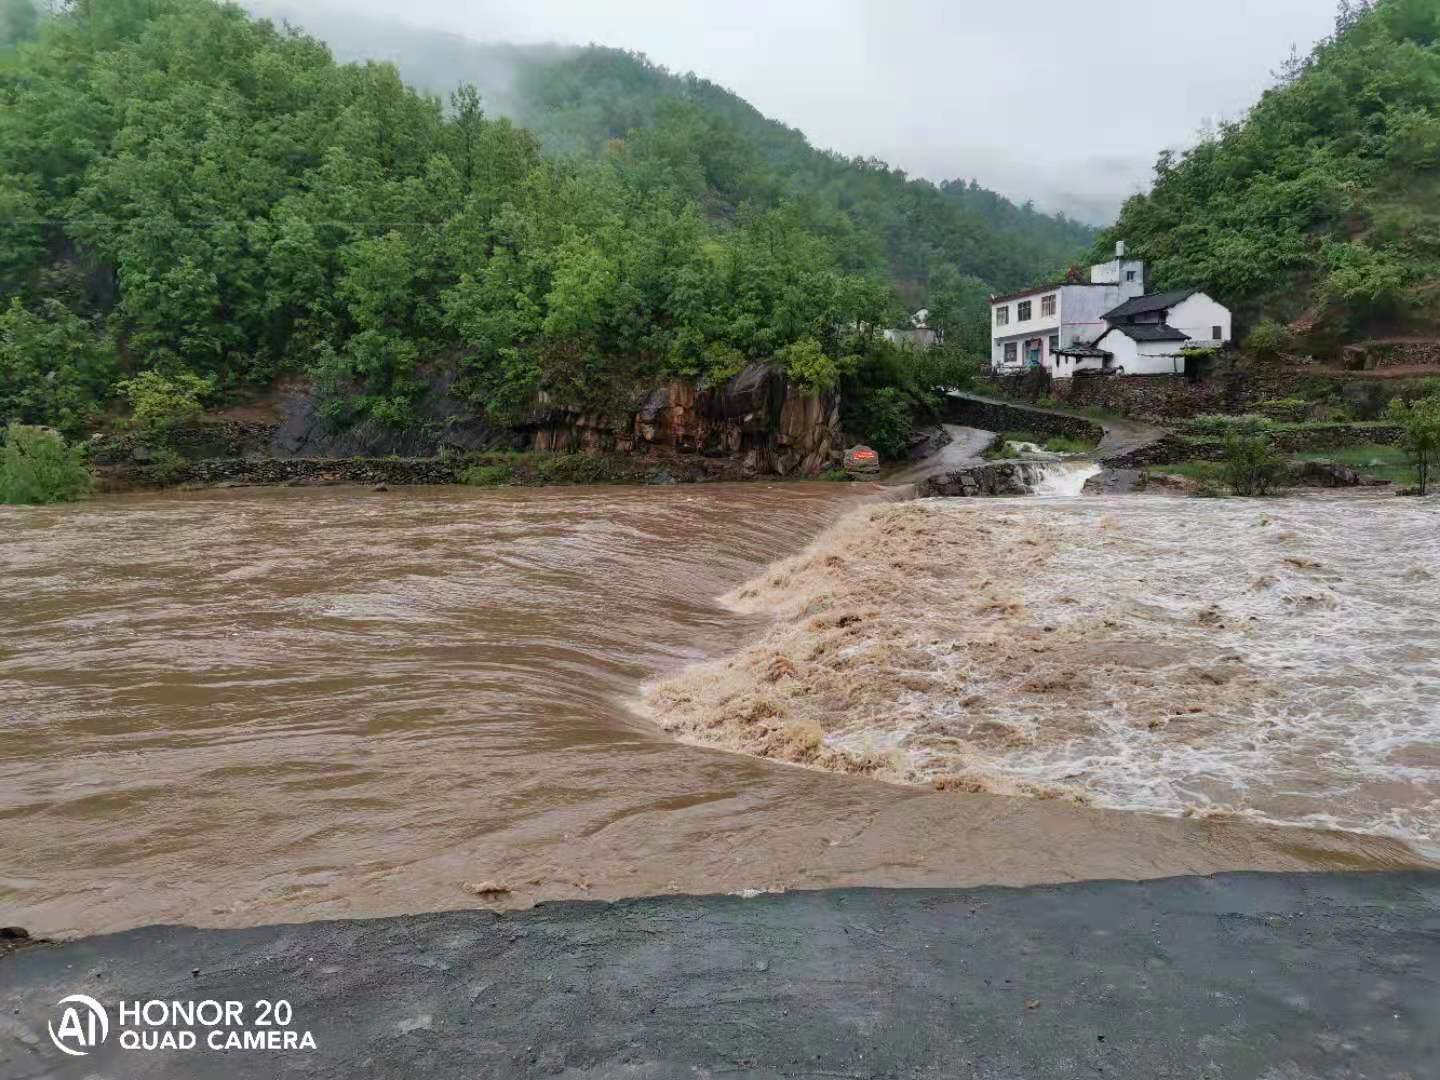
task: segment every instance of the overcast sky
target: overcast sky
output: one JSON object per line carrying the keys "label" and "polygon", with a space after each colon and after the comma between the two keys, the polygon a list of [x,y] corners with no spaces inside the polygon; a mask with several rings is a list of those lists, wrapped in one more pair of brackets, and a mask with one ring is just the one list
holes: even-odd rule
{"label": "overcast sky", "polygon": [[1144,187],[1158,151],[1185,146],[1204,123],[1237,117],[1269,83],[1294,43],[1304,51],[1332,29],[1335,0],[1125,0],[1108,4],[1066,0],[1025,0],[1015,3],[927,0],[643,0],[346,0],[350,9],[493,41],[601,44],[637,50],[675,71],[692,71],[736,91],[767,115],[803,130],[815,146],[881,158],[916,175],[936,180],[973,177],[1004,194],[1096,223],[1111,220],[1123,198]]}

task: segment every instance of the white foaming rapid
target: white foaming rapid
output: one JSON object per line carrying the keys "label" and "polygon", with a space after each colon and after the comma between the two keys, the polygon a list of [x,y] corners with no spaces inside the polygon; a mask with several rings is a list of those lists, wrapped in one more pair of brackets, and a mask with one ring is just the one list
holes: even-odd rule
{"label": "white foaming rapid", "polygon": [[[1432,845],[1440,843],[1440,552],[1436,543],[1437,503],[1381,497],[1303,497],[1284,501],[1107,499],[1049,511],[1063,514],[1064,540],[1048,572],[1023,582],[1024,601],[1038,613],[1066,600],[1061,621],[1136,632],[1138,641],[1235,657],[1264,692],[1214,710],[1210,696],[1170,682],[1174,703],[1197,712],[1166,717],[1161,738],[1140,725],[1155,703],[1145,695],[1129,700],[1117,695],[1087,737],[1021,748],[995,764],[1011,776],[1042,782],[1081,779],[1093,802],[1111,807],[1172,813],[1234,813],[1263,820],[1374,832]],[[1184,661],[1156,669],[1180,672]]]}
{"label": "white foaming rapid", "polygon": [[1072,497],[1081,495],[1088,480],[1104,471],[1100,465],[1092,461],[1072,460],[1053,463],[1041,465],[1042,475],[1033,490],[1035,495],[1044,496]]}
{"label": "white foaming rapid", "polygon": [[948,788],[1050,798],[1165,815],[1242,816],[1274,823],[1334,828],[1398,837],[1432,852],[1440,836],[1440,502],[1364,495],[1258,500],[1191,500],[1132,496],[1053,500],[938,500],[862,511],[726,599],[740,610],[771,612],[779,620],[763,639],[730,659],[699,666],[651,690],[649,700],[661,724],[689,739],[814,766]]}

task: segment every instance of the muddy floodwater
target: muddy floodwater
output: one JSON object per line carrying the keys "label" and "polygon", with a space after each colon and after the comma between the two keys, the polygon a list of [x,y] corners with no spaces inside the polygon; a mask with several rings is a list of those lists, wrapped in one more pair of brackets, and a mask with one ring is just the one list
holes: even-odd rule
{"label": "muddy floodwater", "polygon": [[[1234,802],[1233,783],[1256,758],[1217,720],[1222,779],[1146,787],[1137,778],[1190,753],[1174,738],[1129,770],[1068,777],[1064,750],[1053,740],[1004,733],[979,745],[968,772],[1012,781],[1019,798],[970,782],[953,740],[961,700],[993,725],[1025,728],[1020,692],[1000,678],[961,695],[944,693],[943,663],[892,698],[940,717],[900,737],[862,693],[869,734],[838,713],[820,728],[839,750],[879,742],[908,755],[894,774],[856,775],[731,751],[662,727],[641,704],[646,688],[695,678],[697,664],[727,662],[788,625],[751,584],[752,609],[719,599],[765,576],[880,491],[827,484],[371,493],[354,489],[280,489],[101,498],[66,508],[0,509],[0,923],[51,935],[101,931],[166,921],[219,927],[547,900],[850,885],[1012,884],[1245,869],[1413,865],[1420,856],[1401,838],[1166,815],[1170,790]],[[972,531],[982,516],[1009,515],[1015,546],[978,536],[939,552],[949,564],[994,559],[985,575],[1000,606],[983,619],[1018,619],[1050,602],[1075,610],[1050,631],[1082,645],[1081,623],[1108,618],[1086,590],[1105,590],[1103,537],[1123,535],[1131,505],[1151,543],[1172,549],[1194,594],[1176,620],[1195,621],[1168,646],[1202,652],[1176,707],[1203,709],[1211,691],[1292,731],[1305,717],[1264,708],[1276,665],[1324,686],[1312,707],[1354,706],[1356,678],[1373,677],[1377,737],[1349,749],[1334,723],[1315,744],[1327,753],[1383,757],[1395,771],[1400,824],[1429,821],[1423,787],[1438,766],[1422,710],[1401,703],[1434,700],[1434,638],[1364,651],[1365,626],[1388,635],[1435,629],[1391,609],[1434,593],[1434,555],[1406,549],[1358,617],[1351,597],[1357,566],[1333,556],[1345,542],[1344,508],[1310,526],[1303,509],[1270,527],[1215,518],[1233,504],[1180,503],[1189,517],[1161,518],[1160,500],[1048,500],[947,510]],[[1300,613],[1308,633],[1323,635],[1327,610],[1361,651],[1347,654],[1327,639],[1322,656],[1257,638],[1257,655],[1240,672],[1225,667],[1239,647],[1211,623],[1245,619],[1263,606]],[[1222,556],[1188,559],[1185,536],[1244,536],[1236,557],[1259,550],[1275,555],[1221,597],[1218,613],[1206,613],[1203,579]],[[947,578],[909,573],[906,603],[923,605],[925,579],[950,616],[924,621],[925,648],[977,640]],[[1365,763],[1360,802],[1304,805],[1313,822],[1370,820],[1387,796],[1376,769]],[[1157,700],[1173,658],[1134,644],[1130,676]],[[1058,542],[1063,555],[1010,584],[1016,556]],[[1081,726],[1073,734],[1097,754],[1125,743],[1120,731]],[[1384,521],[1352,558],[1379,568]],[[1145,610],[1131,611],[1124,632],[1143,636]],[[1104,702],[1104,688],[1051,687]],[[1204,713],[1166,715],[1166,732]],[[1117,724],[1145,728],[1136,704]],[[1079,806],[1065,786],[1095,790]],[[777,684],[789,695],[799,683],[782,671]]]}

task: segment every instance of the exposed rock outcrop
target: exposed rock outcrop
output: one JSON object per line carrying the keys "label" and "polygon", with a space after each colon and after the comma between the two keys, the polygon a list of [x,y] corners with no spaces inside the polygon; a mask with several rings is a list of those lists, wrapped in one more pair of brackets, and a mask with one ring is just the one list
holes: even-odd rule
{"label": "exposed rock outcrop", "polygon": [[919,486],[919,497],[976,497],[1021,496],[1030,494],[1044,475],[1044,466],[1027,462],[997,462],[927,477]]}
{"label": "exposed rock outcrop", "polygon": [[414,405],[414,421],[399,428],[368,419],[346,426],[338,426],[322,415],[320,397],[311,389],[303,386],[290,392],[281,404],[282,420],[271,439],[269,451],[278,458],[351,458],[380,457],[429,458],[448,452],[468,452],[519,447],[514,433],[494,426],[477,414],[474,405],[455,392],[458,375],[454,370],[438,369],[423,374],[428,389]]}
{"label": "exposed rock outcrop", "polygon": [[838,397],[834,393],[804,394],[792,388],[783,372],[769,364],[753,364],[729,380],[713,387],[675,378],[653,389],[627,423],[603,415],[560,408],[550,410],[525,427],[530,445],[537,450],[613,451],[640,453],[656,450],[737,459],[742,469],[750,475],[814,475],[830,467],[841,445]]}
{"label": "exposed rock outcrop", "polygon": [[493,450],[535,450],[630,456],[634,463],[607,466],[605,473],[647,483],[652,472],[686,480],[740,479],[756,476],[813,476],[839,464],[842,447],[838,395],[797,393],[779,368],[756,363],[724,383],[711,387],[676,378],[653,389],[635,410],[621,410],[619,416],[568,409],[541,399],[532,418],[514,428],[493,425],[457,390],[454,372],[427,372],[427,390],[414,407],[414,420],[399,428],[368,419],[345,427],[325,417],[320,396],[306,385],[290,388],[279,405],[280,423],[213,420],[178,427],[166,435],[165,449],[182,460],[160,464],[155,448],[131,433],[96,436],[91,445],[92,461],[106,470],[107,483],[143,483],[292,483],[297,482],[452,483],[466,462]]}

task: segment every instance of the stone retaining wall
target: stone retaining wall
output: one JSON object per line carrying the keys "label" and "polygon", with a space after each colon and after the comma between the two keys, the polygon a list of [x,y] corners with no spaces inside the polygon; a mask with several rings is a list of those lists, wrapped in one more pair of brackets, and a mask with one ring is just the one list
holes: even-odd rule
{"label": "stone retaining wall", "polygon": [[951,396],[946,398],[945,415],[947,422],[994,432],[1011,432],[1020,431],[1071,437],[1098,443],[1105,433],[1101,424],[1083,418],[998,402],[983,401],[972,398]]}
{"label": "stone retaining wall", "polygon": [[[1359,424],[1317,424],[1271,432],[1271,444],[1276,451],[1283,454],[1313,453],[1366,444],[1398,445],[1403,437],[1402,429],[1392,425],[1375,423]],[[1171,434],[1157,442],[1106,463],[1115,468],[1137,468],[1154,465],[1175,464],[1188,460],[1223,460],[1225,453],[1224,437]]]}
{"label": "stone retaining wall", "polygon": [[1430,339],[1401,339],[1367,341],[1345,347],[1342,354],[1345,368],[1352,371],[1375,370],[1396,367],[1435,367],[1440,370],[1440,340]]}
{"label": "stone retaining wall", "polygon": [[496,458],[483,456],[398,459],[376,458],[230,458],[195,461],[172,468],[142,464],[98,467],[97,478],[100,490],[113,492],[141,488],[187,486],[326,486],[331,485],[392,486],[461,484],[466,470],[475,465],[505,464],[511,470],[514,484],[525,486],[572,483],[662,484],[737,481],[747,477],[739,462],[667,455],[584,455],[582,470],[546,470],[545,462],[570,456],[539,454]]}

